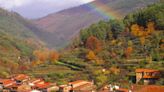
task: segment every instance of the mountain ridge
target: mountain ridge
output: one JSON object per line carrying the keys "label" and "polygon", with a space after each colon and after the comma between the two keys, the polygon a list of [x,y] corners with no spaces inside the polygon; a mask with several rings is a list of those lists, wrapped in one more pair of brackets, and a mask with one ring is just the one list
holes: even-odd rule
{"label": "mountain ridge", "polygon": [[118,11],[122,16],[123,17],[128,13],[133,11],[139,9],[139,7],[146,7],[146,6],[156,2],[159,0],[134,0],[136,1],[128,0],[97,0],[87,4],[81,5],[78,7],[76,7],[68,9],[55,13],[47,15],[47,16],[34,21],[35,24],[42,29],[44,30],[40,31],[38,35],[48,44],[49,44],[49,47],[52,47],[61,48],[67,45],[74,36],[78,34],[80,30],[89,26],[101,20],[103,20],[107,18],[94,11],[96,10],[90,6],[95,4],[95,6],[100,3],[113,9],[113,11]]}

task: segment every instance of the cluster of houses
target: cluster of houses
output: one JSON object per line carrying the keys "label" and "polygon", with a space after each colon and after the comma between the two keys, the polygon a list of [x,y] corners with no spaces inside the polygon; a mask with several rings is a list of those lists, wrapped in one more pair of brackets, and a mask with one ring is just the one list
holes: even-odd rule
{"label": "cluster of houses", "polygon": [[[65,85],[59,85],[59,86],[55,83],[45,82],[44,79],[37,78],[33,78],[27,75],[23,74],[18,74],[11,77],[12,78],[4,79],[0,79],[0,92],[96,92],[95,89],[94,83],[89,81],[82,80],[78,80],[73,82],[71,82]],[[147,90],[151,89],[152,90],[147,92],[164,92],[164,86],[159,86],[153,85],[160,77],[160,71],[151,69],[136,69],[135,74],[136,72],[136,84],[138,84],[142,83],[142,87],[140,84],[140,87],[138,86],[133,87],[129,89],[122,88],[116,85],[108,85],[103,88],[104,89],[98,92],[143,92],[145,91],[143,90]],[[152,91],[153,89],[157,91]],[[135,91],[138,90],[139,90],[140,88],[140,91]],[[142,89],[143,91],[141,91]]]}
{"label": "cluster of houses", "polygon": [[90,82],[82,80],[77,80],[79,81],[76,81],[68,83],[68,85],[61,85],[59,88],[59,92],[94,92],[95,87],[94,86],[93,82]]}
{"label": "cluster of houses", "polygon": [[80,80],[68,83],[67,85],[63,85],[57,86],[56,83],[52,83],[46,82],[42,79],[38,78],[39,79],[33,78],[30,77],[30,76],[23,74],[19,74],[17,75],[10,77],[12,78],[6,79],[0,79],[0,92],[90,92],[92,91],[94,87],[93,82],[86,81],[82,80]]}
{"label": "cluster of houses", "polygon": [[39,79],[31,78],[27,75],[23,74],[18,74],[11,77],[12,78],[4,79],[0,79],[0,92],[2,91],[3,92],[42,92],[40,91],[44,92],[48,92],[47,91],[51,92],[53,90],[59,89],[58,88],[55,83],[52,83],[46,82],[42,79]]}
{"label": "cluster of houses", "polygon": [[136,74],[135,75],[136,85],[132,85],[131,88],[127,89],[128,88],[121,88],[120,86],[116,85],[111,85],[111,84],[104,87],[103,90],[105,91],[99,91],[102,92],[164,92],[164,86],[159,86],[155,85],[155,82],[159,79],[161,78],[161,71],[152,69],[136,69],[135,72]]}
{"label": "cluster of houses", "polygon": [[156,80],[157,80],[160,78],[160,74],[161,75],[159,70],[149,69],[136,69],[135,73],[136,71],[136,83],[138,84],[140,82],[144,84],[144,85],[148,85],[155,84]]}

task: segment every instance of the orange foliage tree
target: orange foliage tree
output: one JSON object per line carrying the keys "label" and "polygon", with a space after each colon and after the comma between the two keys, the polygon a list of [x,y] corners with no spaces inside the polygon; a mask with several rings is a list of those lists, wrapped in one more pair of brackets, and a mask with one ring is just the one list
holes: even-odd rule
{"label": "orange foliage tree", "polygon": [[31,67],[35,67],[37,65],[37,61],[32,61],[31,65],[33,66]]}
{"label": "orange foliage tree", "polygon": [[101,41],[96,38],[97,37],[91,36],[87,39],[86,43],[86,47],[91,50],[97,52],[101,50]]}
{"label": "orange foliage tree", "polygon": [[59,59],[59,54],[55,51],[51,51],[49,54],[50,61],[53,62]]}
{"label": "orange foliage tree", "polygon": [[46,62],[47,61],[54,62],[58,60],[59,59],[59,55],[56,51],[47,49],[44,49],[40,50],[35,50],[33,53],[34,57],[35,55],[35,60],[30,64],[35,67],[37,65],[39,65]]}
{"label": "orange foliage tree", "polygon": [[49,54],[48,50],[35,50],[33,53],[33,54],[36,58],[38,60],[42,62],[46,62],[44,61],[48,60]]}
{"label": "orange foliage tree", "polygon": [[132,47],[128,47],[127,49],[126,47],[125,54],[126,58],[129,58],[132,52],[133,52],[133,48]]}

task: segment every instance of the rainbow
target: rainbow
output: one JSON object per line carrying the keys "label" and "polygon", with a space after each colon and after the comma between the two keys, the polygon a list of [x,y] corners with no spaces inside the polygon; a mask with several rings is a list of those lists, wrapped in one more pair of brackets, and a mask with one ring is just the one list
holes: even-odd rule
{"label": "rainbow", "polygon": [[99,0],[96,0],[96,1],[89,4],[88,3],[88,7],[89,7],[95,10],[97,14],[98,13],[99,14],[105,18],[110,19],[120,19],[121,17],[120,13],[119,13],[108,6],[105,4],[101,2],[103,1]]}

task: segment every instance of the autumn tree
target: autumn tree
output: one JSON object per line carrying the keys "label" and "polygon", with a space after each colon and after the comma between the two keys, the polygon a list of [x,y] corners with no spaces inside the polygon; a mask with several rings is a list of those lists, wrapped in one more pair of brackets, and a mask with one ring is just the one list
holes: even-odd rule
{"label": "autumn tree", "polygon": [[37,61],[32,61],[31,64],[32,68],[33,67],[37,66]]}
{"label": "autumn tree", "polygon": [[120,73],[120,69],[116,67],[111,67],[110,69],[111,73],[115,74],[116,75]]}
{"label": "autumn tree", "polygon": [[46,62],[44,61],[48,60],[49,56],[49,51],[46,49],[42,50],[35,50],[33,53],[33,54],[36,58],[38,60],[42,62]]}
{"label": "autumn tree", "polygon": [[141,45],[144,45],[146,40],[146,38],[148,35],[153,33],[155,29],[154,22],[148,22],[147,25],[147,29],[142,26],[140,26],[137,24],[133,24],[131,27],[131,31],[132,35],[136,36],[137,38],[138,36],[141,43]]}
{"label": "autumn tree", "polygon": [[150,34],[154,32],[155,30],[155,26],[154,22],[148,22],[147,25],[147,30],[148,34]]}
{"label": "autumn tree", "polygon": [[133,48],[131,46],[125,49],[125,57],[128,58],[129,58],[132,52],[133,52]]}
{"label": "autumn tree", "polygon": [[154,22],[156,26],[156,29],[161,30],[163,30],[164,28],[164,20],[163,22],[164,17],[163,14],[164,16],[163,8],[164,4],[163,2],[159,2],[159,3],[149,6],[148,8],[142,9],[134,13],[131,13],[126,16],[125,15],[124,22],[126,25],[127,26],[132,25],[130,24],[135,24],[135,23],[141,26],[145,27],[147,26],[147,22],[150,21]]}
{"label": "autumn tree", "polygon": [[87,39],[86,43],[86,47],[91,50],[97,52],[101,50],[101,41],[96,38],[97,37],[91,36]]}
{"label": "autumn tree", "polygon": [[96,60],[96,56],[94,52],[93,51],[89,51],[87,55],[86,56],[87,59],[90,60]]}
{"label": "autumn tree", "polygon": [[19,68],[21,71],[24,71],[28,69],[28,66],[22,65],[20,65]]}
{"label": "autumn tree", "polygon": [[146,40],[146,38],[145,37],[141,37],[139,38],[140,40],[141,45],[144,45]]}
{"label": "autumn tree", "polygon": [[49,54],[49,58],[51,62],[54,62],[59,59],[59,54],[55,51],[51,51]]}
{"label": "autumn tree", "polygon": [[140,30],[140,26],[137,24],[133,24],[131,27],[131,31],[132,35],[137,36],[138,36]]}

